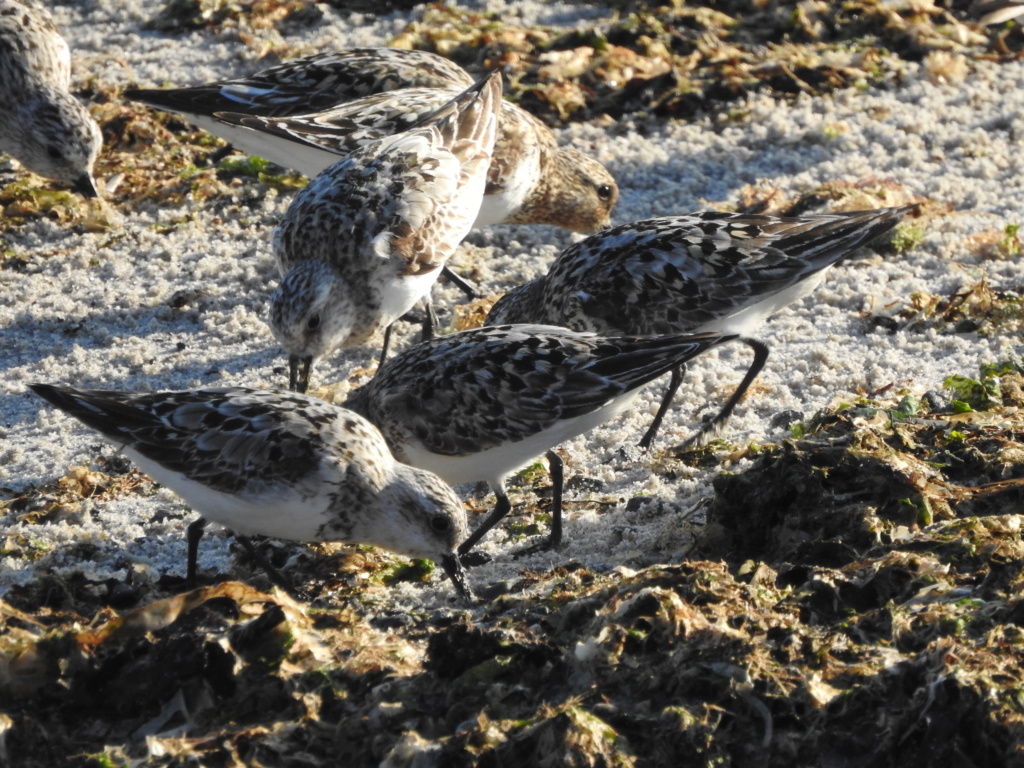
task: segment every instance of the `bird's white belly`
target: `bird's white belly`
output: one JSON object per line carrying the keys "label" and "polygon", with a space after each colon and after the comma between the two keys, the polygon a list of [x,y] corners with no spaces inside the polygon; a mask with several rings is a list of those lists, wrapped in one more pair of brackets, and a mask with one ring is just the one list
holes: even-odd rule
{"label": "bird's white belly", "polygon": [[539,176],[538,157],[531,157],[518,162],[512,172],[504,178],[501,188],[496,192],[483,196],[479,211],[474,223],[474,227],[502,224],[506,219],[521,208],[537,183]]}
{"label": "bird's white belly", "polygon": [[438,268],[424,274],[401,276],[395,279],[389,279],[381,290],[381,326],[387,326],[413,308],[420,299],[429,296],[432,287],[442,269]]}
{"label": "bird's white belly", "polygon": [[515,442],[507,442],[479,452],[460,456],[433,453],[418,442],[409,442],[402,446],[403,462],[432,472],[450,484],[456,485],[469,482],[486,481],[493,487],[502,483],[505,477],[528,464],[535,458],[560,444],[576,437],[618,416],[630,406],[639,390],[634,390],[587,414],[561,421],[547,429]]}
{"label": "bird's white belly", "polygon": [[347,156],[333,153],[299,142],[288,140],[250,128],[226,123],[202,116],[193,116],[189,119],[198,126],[227,140],[236,148],[250,155],[258,156],[284,167],[292,169],[312,178],[331,165],[342,160]]}
{"label": "bird's white belly", "polygon": [[749,336],[771,315],[788,305],[794,303],[811,294],[822,281],[825,275],[831,267],[827,267],[797,283],[767,297],[729,316],[722,317],[696,328],[693,332],[717,331]]}
{"label": "bird's white belly", "polygon": [[326,520],[327,499],[306,499],[293,487],[282,485],[262,490],[257,494],[243,490],[238,493],[225,493],[210,488],[139,454],[126,446],[123,451],[138,467],[157,482],[172,490],[200,515],[242,535],[262,535],[293,541],[315,541],[320,528]]}

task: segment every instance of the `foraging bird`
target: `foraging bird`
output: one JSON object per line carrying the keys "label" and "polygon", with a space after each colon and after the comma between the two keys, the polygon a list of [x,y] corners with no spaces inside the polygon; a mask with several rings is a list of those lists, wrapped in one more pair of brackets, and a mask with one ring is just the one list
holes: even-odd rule
{"label": "foraging bird", "polygon": [[290,389],[305,392],[313,363],[336,348],[364,344],[426,296],[448,258],[469,231],[479,210],[495,135],[501,92],[500,75],[496,72],[464,92],[424,124],[397,135],[374,141],[327,169],[296,196],[273,235],[273,247],[283,279],[271,298],[270,327],[289,355]]}
{"label": "foraging bird", "polygon": [[[438,559],[462,597],[472,597],[455,547],[466,537],[465,509],[453,491],[433,474],[395,462],[379,431],[361,415],[301,394],[239,388],[226,388],[144,394],[33,384],[33,392],[112,441],[149,476],[177,493],[202,516],[188,526],[187,582],[195,583],[198,544],[208,518],[230,528],[244,547],[256,554],[246,536],[257,534],[295,541],[338,541],[376,545],[407,556]],[[263,562],[274,582],[288,588],[273,568]]]}
{"label": "foraging bird", "polygon": [[[765,364],[769,347],[753,335],[768,316],[811,293],[831,266],[865,244],[893,229],[914,206],[857,212],[789,217],[713,212],[702,212],[643,220],[608,229],[567,247],[554,261],[546,274],[511,290],[494,304],[484,324],[543,323],[609,335],[653,335],[716,331],[736,335],[755,352],[753,362],[736,391],[715,418],[683,445],[694,443],[723,424]],[[639,445],[648,449],[682,380],[683,368],[676,368],[655,418]]]}
{"label": "foraging bird", "polygon": [[98,126],[84,106],[70,93],[71,75],[71,57],[69,49],[46,8],[28,0],[0,0],[0,150],[13,156],[28,170],[67,185],[86,198],[98,197],[93,174],[93,167],[102,145],[102,136]]}
{"label": "foraging bird", "polygon": [[350,394],[344,405],[376,423],[395,456],[408,464],[429,470],[451,484],[486,480],[497,497],[496,507],[481,526],[463,542],[458,551],[464,555],[512,508],[504,487],[506,477],[546,451],[553,482],[552,531],[544,547],[559,546],[562,534],[562,462],[552,448],[624,413],[643,385],[731,337],[716,333],[635,338],[601,336],[541,325],[488,326],[451,334],[408,348],[384,364],[369,382]]}
{"label": "foraging bird", "polygon": [[[258,72],[249,77],[177,89],[127,89],[123,95],[162,110],[182,113],[191,122],[230,141],[236,147],[312,177],[368,141],[405,130],[473,84],[469,73],[450,61],[430,52],[383,48],[361,48],[307,57]],[[616,182],[604,166],[575,148],[559,147],[552,131],[542,122],[511,102],[502,101],[497,135],[482,204],[474,226],[500,223],[547,224],[589,234],[610,224],[610,212],[619,197]]]}

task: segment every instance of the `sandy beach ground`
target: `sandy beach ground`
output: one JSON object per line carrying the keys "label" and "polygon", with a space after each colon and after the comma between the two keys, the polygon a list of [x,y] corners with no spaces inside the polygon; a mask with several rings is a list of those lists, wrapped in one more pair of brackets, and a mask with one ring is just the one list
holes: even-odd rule
{"label": "sandy beach ground", "polygon": [[[148,0],[57,0],[50,4],[75,53],[75,89],[105,130],[98,174],[110,202],[97,209],[0,159],[0,765],[31,768],[196,765],[509,766],[706,766],[955,768],[1023,764],[1024,617],[1022,296],[1020,155],[1024,132],[1024,36],[1016,25],[984,30],[963,22],[969,1],[664,4],[470,1],[371,16],[298,0],[176,1],[177,17]],[[507,94],[555,124],[558,138],[605,163],[622,188],[613,223],[704,209],[845,210],[921,202],[922,215],[899,230],[900,248],[867,249],[834,269],[813,295],[776,315],[763,331],[772,356],[719,440],[702,453],[672,450],[727,398],[750,360],[746,347],[725,347],[693,363],[651,455],[634,447],[659,402],[662,384],[648,386],[628,417],[560,447],[567,469],[565,547],[517,561],[510,556],[528,534],[546,531],[549,481],[533,468],[510,483],[515,513],[482,543],[494,561],[469,571],[480,601],[467,606],[436,571],[374,549],[263,542],[260,546],[316,599],[299,604],[271,586],[230,535],[212,525],[199,548],[200,588],[184,591],[185,527],[195,516],[176,496],[133,471],[115,447],[29,393],[32,381],[142,391],[222,385],[285,387],[287,362],[264,322],[277,277],[269,239],[301,179],[233,156],[216,160],[219,143],[181,121],[121,101],[122,88],[189,84],[250,73],[291,57],[395,41],[479,62],[494,56],[508,77]],[[539,274],[575,236],[553,228],[501,226],[471,233],[452,264],[491,295]],[[317,367],[312,394],[339,400],[372,373],[377,346],[340,352]],[[474,525],[491,496],[472,486],[459,489]],[[462,295],[446,284],[434,293],[446,325]],[[582,95],[586,120],[558,119],[557,108]],[[954,393],[944,382],[957,374],[985,383]],[[401,325],[398,345],[415,343],[416,329]],[[980,364],[1015,363],[981,376]]]}
{"label": "sandy beach ground", "polygon": [[[919,293],[945,297],[985,281],[996,290],[1018,290],[1024,283],[1018,260],[987,257],[977,243],[1021,222],[1022,185],[1019,162],[1024,126],[1024,63],[973,62],[963,77],[942,83],[920,63],[909,63],[888,85],[785,100],[757,94],[738,104],[746,118],[705,117],[690,121],[628,117],[572,124],[558,132],[560,141],[589,152],[609,168],[623,191],[613,222],[736,205],[754,190],[792,201],[830,182],[892,189],[891,205],[917,197],[935,202],[920,243],[896,256],[873,255],[838,266],[814,295],[776,316],[764,331],[773,351],[766,369],[722,437],[737,447],[781,440],[790,432],[772,418],[789,410],[810,418],[818,409],[882,391],[896,402],[903,392],[941,391],[947,375],[976,375],[979,364],[1020,356],[1019,336],[913,327],[899,316]],[[269,295],[278,281],[268,237],[292,196],[257,183],[239,186],[235,198],[167,206],[144,200],[117,204],[120,225],[97,233],[38,217],[2,232],[7,264],[0,273],[0,490],[9,500],[57,480],[75,467],[118,455],[92,432],[30,395],[25,385],[37,381],[142,391],[232,385],[283,387],[285,359],[265,324]],[[599,481],[570,485],[565,549],[514,563],[501,555],[513,546],[499,530],[484,543],[496,562],[472,572],[477,586],[514,577],[518,571],[576,560],[591,568],[635,567],[684,554],[701,527],[715,469],[664,468],[664,459],[619,449],[635,443],[657,405],[661,385],[649,387],[631,417],[564,445],[568,476]],[[193,516],[171,492],[159,491],[86,503],[68,515],[37,522],[0,510],[0,529],[33,540],[36,551],[0,557],[0,593],[33,580],[41,569],[62,574],[81,569],[91,579],[121,578],[129,567],[159,575],[184,571],[184,527]],[[98,81],[108,86],[186,84],[244,74],[264,67],[253,48],[202,30],[173,35],[142,30],[154,11],[151,2],[56,3],[54,13],[74,51],[76,82]],[[501,226],[473,233],[453,263],[488,292],[497,293],[538,274],[575,236],[551,228]],[[714,410],[742,375],[747,352],[740,347],[707,355],[692,366],[658,442],[665,449],[690,435],[701,416]],[[322,20],[302,32],[301,48],[307,52],[386,44],[405,27],[409,16],[342,14],[325,6]],[[610,15],[594,5],[491,3],[465,4],[504,12],[521,23],[584,27]],[[363,381],[377,349],[345,350],[319,366],[315,378],[342,397],[351,376]],[[433,586],[401,585],[379,596],[402,607],[452,601],[451,586],[436,577]],[[200,547],[201,569],[231,574],[230,538],[211,534]],[[445,285],[436,292],[445,320],[459,293]],[[896,317],[895,332],[870,318]],[[638,495],[662,503],[626,507]],[[413,329],[404,329],[402,343],[413,342]],[[726,467],[741,472],[748,458]]]}

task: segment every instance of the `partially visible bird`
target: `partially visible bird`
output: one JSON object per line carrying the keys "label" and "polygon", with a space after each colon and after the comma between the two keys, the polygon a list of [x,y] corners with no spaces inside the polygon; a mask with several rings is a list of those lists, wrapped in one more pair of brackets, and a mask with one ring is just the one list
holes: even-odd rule
{"label": "partially visible bird", "polygon": [[[483,202],[474,226],[508,223],[553,225],[579,232],[594,232],[610,224],[610,213],[618,198],[618,188],[611,174],[597,161],[574,148],[560,147],[548,126],[516,105],[503,100],[499,120],[499,126]],[[455,87],[439,88],[408,88],[370,96],[322,112],[284,117],[270,117],[233,112],[218,112],[214,115],[223,125],[216,131],[239,148],[313,176],[361,144],[374,138],[406,129],[458,93]]]}
{"label": "partially visible bird", "polygon": [[46,7],[29,0],[0,0],[0,150],[13,156],[28,170],[67,185],[86,198],[98,197],[92,169],[102,145],[102,136],[98,126],[84,106],[70,93],[71,75],[71,58],[69,49]]}
{"label": "partially visible bird", "polygon": [[481,203],[496,130],[501,93],[501,74],[494,73],[458,96],[423,123],[403,133],[374,141],[326,169],[295,197],[273,237],[273,247],[283,279],[271,298],[270,327],[289,355],[289,388],[305,392],[313,363],[336,348],[366,344],[378,330],[386,329],[428,293],[445,263],[471,228]]}
{"label": "partially visible bird", "polygon": [[[242,150],[313,176],[368,141],[407,129],[444,104],[473,81],[467,73],[449,60],[428,52],[383,48],[349,50],[301,59],[256,73],[251,77],[177,89],[128,89],[124,95],[163,110],[183,113],[192,123],[223,137]],[[512,103],[503,101],[487,185],[476,226],[504,223],[547,224],[581,232],[594,232],[610,224],[610,213],[618,198],[618,187],[608,170],[593,158],[573,148],[559,146],[553,133],[544,123]]]}
{"label": "partially visible bird", "polygon": [[[512,289],[493,306],[484,324],[545,323],[604,334],[656,335],[716,331],[736,335],[754,351],[754,359],[744,379],[717,416],[684,445],[697,441],[723,424],[765,364],[769,347],[754,334],[769,315],[811,293],[824,277],[827,269],[862,245],[893,229],[914,206],[857,212],[790,217],[712,212],[701,212],[643,220],[608,229],[567,247],[554,261],[545,275]],[[683,369],[676,367],[655,419],[639,444],[649,448],[682,379]]]}
{"label": "partially visible bird", "polygon": [[[231,388],[145,394],[33,384],[33,392],[112,441],[149,476],[177,493],[202,516],[188,526],[187,582],[195,584],[198,544],[208,517],[232,530],[247,549],[256,552],[245,537],[256,534],[297,541],[337,541],[375,545],[404,555],[439,560],[461,596],[472,597],[455,547],[467,536],[465,510],[454,492],[433,474],[395,462],[378,430],[360,415],[304,395],[284,392]],[[272,580],[287,588],[287,583],[264,561]]]}
{"label": "partially visible bird", "polygon": [[475,81],[464,69],[448,59],[428,52],[393,48],[355,48],[297,59],[259,71],[249,76],[180,88],[162,89],[125,89],[123,97],[145,103],[155,108],[182,114],[199,127],[217,133],[217,124],[213,116],[216,112],[233,112],[269,116],[284,116],[321,111],[366,96],[408,87],[444,87],[467,88]]}

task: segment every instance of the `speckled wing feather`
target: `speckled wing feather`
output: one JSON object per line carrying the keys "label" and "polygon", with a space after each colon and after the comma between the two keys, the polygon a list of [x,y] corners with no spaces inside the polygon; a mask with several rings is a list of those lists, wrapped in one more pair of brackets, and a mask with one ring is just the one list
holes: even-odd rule
{"label": "speckled wing feather", "polygon": [[[613,178],[599,162],[575,149],[559,147],[552,131],[542,122],[513,103],[501,101],[496,139],[488,172],[484,203],[477,225],[505,222],[550,224],[584,232],[592,232],[608,225],[619,192]],[[208,126],[243,147],[312,176],[319,173],[332,163],[335,155],[345,156],[373,139],[406,130],[433,119],[433,113],[458,94],[458,88],[408,88],[365,97],[325,111],[308,114],[272,117],[235,112],[217,112],[214,116],[220,125]]]}
{"label": "speckled wing feather", "polygon": [[186,114],[212,116],[217,111],[279,116],[317,112],[364,96],[407,87],[447,87],[464,88],[472,85],[473,79],[461,67],[442,57],[428,52],[386,48],[359,48],[302,58],[260,71],[248,77],[226,80],[192,87],[173,89],[126,89],[125,98],[141,101],[160,109]]}
{"label": "speckled wing feather", "polygon": [[181,393],[134,394],[100,390],[76,390],[46,385],[32,385],[34,392],[121,446],[127,447],[187,478],[223,493],[253,492],[281,481],[292,483],[315,470],[318,452],[324,445],[323,429],[338,409],[292,393],[276,392],[277,403],[273,403],[261,394],[245,388],[220,388]]}
{"label": "speckled wing feather", "polygon": [[319,259],[345,269],[359,268],[357,263],[377,259],[396,262],[399,274],[419,274],[440,268],[462,240],[473,222],[480,198],[467,193],[467,184],[476,179],[482,187],[496,128],[495,103],[500,97],[500,76],[494,75],[473,86],[438,112],[431,124],[369,143],[354,154],[327,169],[298,195],[274,235],[274,248],[283,274],[296,260]]}
{"label": "speckled wing feather", "polygon": [[226,124],[237,125],[320,149],[331,155],[345,156],[371,141],[412,129],[419,124],[431,122],[439,117],[439,110],[447,109],[449,103],[461,93],[458,88],[409,88],[367,96],[334,108],[306,115],[277,117],[255,115],[238,112],[218,112],[213,116]]}
{"label": "speckled wing feather", "polygon": [[433,474],[395,462],[379,431],[366,419],[353,412],[308,396],[276,391],[227,388],[144,394],[33,384],[34,393],[111,439],[151,477],[173,490],[203,516],[189,526],[188,579],[195,580],[197,540],[208,517],[243,535],[259,534],[300,541],[342,541],[372,544],[413,556],[438,558],[463,596],[471,594],[455,549],[466,536],[465,512],[454,492]]}
{"label": "speckled wing feather", "polygon": [[345,406],[363,414],[380,427],[393,451],[413,437],[434,454],[467,455],[528,438],[562,421],[594,411],[615,398],[650,381],[722,340],[721,334],[647,339],[599,337],[546,326],[525,325],[481,328],[453,334],[411,347],[385,364],[371,381],[352,395]]}
{"label": "speckled wing feather", "polygon": [[518,182],[514,180],[519,174],[519,168],[523,165],[546,168],[550,157],[558,151],[557,141],[549,128],[535,117],[514,104],[503,102],[498,135],[485,194],[492,195]]}
{"label": "speckled wing feather", "polygon": [[[408,88],[372,95],[326,110],[304,115],[264,116],[238,112],[218,112],[214,116],[225,124],[237,125],[317,148],[335,155],[346,155],[371,140],[408,130],[417,124],[434,119],[436,111],[460,93],[453,87],[439,88]],[[513,103],[503,101],[500,108],[499,127],[485,194],[492,194],[506,186],[521,164],[538,164],[537,155],[555,153],[559,149],[551,130]]]}
{"label": "speckled wing feather", "polygon": [[699,329],[801,283],[896,225],[909,208],[793,218],[706,212],[644,220],[609,229],[570,246],[553,263],[547,275],[511,291],[493,307],[487,323],[548,322],[604,333],[661,334]]}
{"label": "speckled wing feather", "polygon": [[[513,103],[501,101],[498,130],[488,171],[482,220],[486,223],[512,222],[552,224],[589,232],[606,225],[618,193],[613,180],[601,164],[570,149],[560,149],[550,129]],[[252,132],[234,139],[245,148],[262,139],[259,151],[271,159],[311,175],[319,173],[339,156],[344,156],[376,139],[413,128],[416,124],[430,122],[438,109],[459,93],[455,88],[408,88],[367,97],[319,113],[281,117],[268,117],[219,111],[214,117],[230,129],[236,126]],[[275,144],[267,140],[267,136],[279,139]]]}

